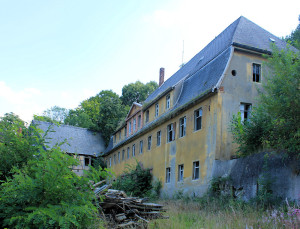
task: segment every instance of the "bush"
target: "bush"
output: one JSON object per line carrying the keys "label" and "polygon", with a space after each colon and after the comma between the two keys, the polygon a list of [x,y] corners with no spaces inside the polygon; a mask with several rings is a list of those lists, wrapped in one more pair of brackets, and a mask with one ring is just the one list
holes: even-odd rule
{"label": "bush", "polygon": [[[143,169],[140,164],[137,163],[136,168],[128,167],[128,169],[124,174],[117,178],[113,185],[113,188],[124,191],[129,195],[139,197],[144,197],[148,195],[150,195],[151,190],[153,187],[151,182],[152,180],[152,175],[150,171],[150,169]],[[157,185],[156,189],[160,189],[161,186]]]}

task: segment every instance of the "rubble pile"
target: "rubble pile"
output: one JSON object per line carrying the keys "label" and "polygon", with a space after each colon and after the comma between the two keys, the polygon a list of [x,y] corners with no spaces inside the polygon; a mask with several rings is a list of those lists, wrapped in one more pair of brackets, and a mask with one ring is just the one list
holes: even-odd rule
{"label": "rubble pile", "polygon": [[164,210],[162,205],[153,203],[144,203],[147,199],[145,198],[129,197],[122,191],[110,189],[111,185],[105,185],[101,187],[94,189],[94,193],[98,196],[99,204],[102,209],[103,216],[108,223],[109,228],[147,228],[150,219],[167,218],[163,214]]}

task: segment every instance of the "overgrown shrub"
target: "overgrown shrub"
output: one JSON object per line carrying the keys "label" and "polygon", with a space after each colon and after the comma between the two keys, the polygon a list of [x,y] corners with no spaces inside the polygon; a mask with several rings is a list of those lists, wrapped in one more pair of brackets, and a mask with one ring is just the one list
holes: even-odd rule
{"label": "overgrown shrub", "polygon": [[[151,181],[152,183],[152,175],[150,171],[150,169],[144,169],[139,163],[134,167],[128,167],[126,172],[117,178],[117,179],[113,184],[113,188],[125,191],[128,195],[140,197],[144,197],[150,195],[151,191],[153,187]],[[159,189],[159,186],[155,189]]]}

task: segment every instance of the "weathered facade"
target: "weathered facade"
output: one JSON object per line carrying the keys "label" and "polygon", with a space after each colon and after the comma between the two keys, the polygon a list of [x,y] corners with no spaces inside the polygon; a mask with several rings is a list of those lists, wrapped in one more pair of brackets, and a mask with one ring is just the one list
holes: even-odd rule
{"label": "weathered facade", "polygon": [[263,54],[270,54],[271,48],[271,43],[275,43],[279,48],[285,48],[286,43],[242,16],[229,26],[177,72],[164,82],[160,72],[160,87],[150,95],[143,104],[133,104],[125,122],[114,134],[104,155],[108,165],[114,171],[116,175],[120,175],[128,164],[133,165],[138,161],[146,168],[151,168],[154,177],[163,183],[163,192],[170,195],[179,190],[191,195],[201,195],[206,191],[213,173],[216,160],[229,160],[235,156],[235,146],[232,142],[232,137],[229,131],[229,124],[233,114],[241,113],[242,119],[248,119],[258,91],[265,79],[267,72],[263,64],[264,59]]}
{"label": "weathered facade", "polygon": [[97,157],[104,152],[105,148],[104,141],[100,133],[94,132],[89,130],[85,128],[76,127],[67,125],[57,125],[52,123],[34,120],[32,124],[36,126],[43,131],[42,137],[45,137],[46,145],[51,148],[58,144],[64,143],[60,147],[63,151],[79,159],[80,164],[71,168],[78,175],[83,175],[84,170],[88,170],[90,165],[92,164],[92,159]]}

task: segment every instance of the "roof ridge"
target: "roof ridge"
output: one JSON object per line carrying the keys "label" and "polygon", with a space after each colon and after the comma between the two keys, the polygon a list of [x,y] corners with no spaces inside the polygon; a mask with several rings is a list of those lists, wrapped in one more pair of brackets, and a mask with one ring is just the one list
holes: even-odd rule
{"label": "roof ridge", "polygon": [[35,120],[31,121],[34,122],[40,122],[52,125],[55,125],[59,127],[62,126],[78,129],[83,129],[94,132],[100,133],[99,131],[95,131],[88,128],[79,127],[71,125],[66,124],[54,123],[45,121]]}

